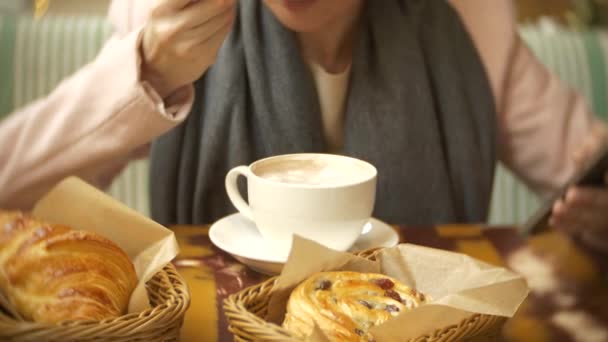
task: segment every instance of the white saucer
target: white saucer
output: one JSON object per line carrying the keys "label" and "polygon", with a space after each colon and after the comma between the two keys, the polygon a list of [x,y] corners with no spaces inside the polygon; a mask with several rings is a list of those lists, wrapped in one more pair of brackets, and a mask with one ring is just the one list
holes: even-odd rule
{"label": "white saucer", "polygon": [[[267,274],[278,274],[287,260],[286,256],[277,255],[274,251],[262,237],[252,221],[238,213],[223,218],[212,225],[209,232],[209,238],[215,246],[228,253],[244,264],[259,272]],[[359,251],[374,248],[395,246],[399,240],[397,232],[391,227],[382,221],[372,218],[365,228],[362,234],[357,240],[350,251]]]}

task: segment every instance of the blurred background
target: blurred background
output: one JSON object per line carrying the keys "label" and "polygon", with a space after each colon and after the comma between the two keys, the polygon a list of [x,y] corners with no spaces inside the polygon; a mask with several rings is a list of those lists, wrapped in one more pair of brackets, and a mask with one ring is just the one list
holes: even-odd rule
{"label": "blurred background", "polygon": [[[544,17],[550,17],[564,24],[576,26],[584,26],[603,25],[608,24],[608,0],[514,0],[517,4],[519,18],[521,22],[532,22]],[[49,14],[67,15],[86,14],[96,15],[105,13],[111,0],[51,0],[51,4],[49,8]],[[0,3],[0,11],[4,11],[25,10],[33,0],[2,0]]]}
{"label": "blurred background", "polygon": [[[50,92],[62,80],[93,59],[111,34],[111,27],[105,17],[110,0],[48,0],[49,4],[42,19],[33,19],[35,3],[42,4],[44,0],[0,0],[0,119],[11,112]],[[608,121],[608,0],[515,0],[521,36],[540,60],[561,79],[584,96],[597,116]],[[499,165],[495,179],[495,186],[489,223],[496,225],[510,225],[524,222],[539,206],[542,200],[532,193],[507,170]],[[115,182],[109,192],[118,199],[144,214],[148,214],[148,161],[133,163]]]}
{"label": "blurred background", "polygon": [[[105,13],[110,2],[110,0],[50,0],[49,13],[51,14],[66,15],[80,15],[84,13],[95,15]],[[9,12],[21,11],[21,12],[29,10],[33,7],[34,0],[2,0],[0,3],[0,11]]]}

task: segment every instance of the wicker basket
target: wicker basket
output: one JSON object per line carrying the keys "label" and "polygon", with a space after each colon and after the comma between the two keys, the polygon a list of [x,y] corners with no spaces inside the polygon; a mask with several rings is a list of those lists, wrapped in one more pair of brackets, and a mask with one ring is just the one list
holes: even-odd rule
{"label": "wicker basket", "polygon": [[[267,312],[269,299],[277,278],[276,277],[246,289],[230,296],[224,301],[224,309],[229,322],[229,330],[235,337],[235,341],[274,341],[278,342],[291,341],[301,341],[284,328],[266,321]],[[506,318],[497,316],[474,314],[456,325],[437,330],[431,334],[411,340],[413,342],[421,342],[476,341],[493,341],[498,339]],[[358,255],[371,259],[375,258],[375,251],[366,251]]]}
{"label": "wicker basket", "polygon": [[172,264],[168,264],[149,281],[146,285],[152,307],[144,312],[130,314],[114,319],[102,321],[90,321],[68,322],[57,325],[49,325],[36,323],[16,321],[0,312],[0,341],[38,342],[43,341],[47,342],[96,341],[178,341],[185,313],[190,303],[190,297],[187,286]]}

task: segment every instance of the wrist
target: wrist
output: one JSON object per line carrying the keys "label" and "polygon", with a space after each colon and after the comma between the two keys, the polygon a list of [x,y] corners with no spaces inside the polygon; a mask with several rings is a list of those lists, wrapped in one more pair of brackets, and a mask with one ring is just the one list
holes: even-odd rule
{"label": "wrist", "polygon": [[147,83],[163,100],[169,97],[180,87],[175,87],[167,83],[164,78],[158,73],[146,67],[144,62],[142,66],[141,75],[141,81]]}
{"label": "wrist", "polygon": [[[163,99],[168,97],[179,87],[175,87],[169,84],[163,76],[154,68],[149,64],[149,57],[146,53],[145,44],[145,37],[140,38],[138,48],[140,75],[140,81],[145,82]],[[142,36],[146,33],[143,32]]]}

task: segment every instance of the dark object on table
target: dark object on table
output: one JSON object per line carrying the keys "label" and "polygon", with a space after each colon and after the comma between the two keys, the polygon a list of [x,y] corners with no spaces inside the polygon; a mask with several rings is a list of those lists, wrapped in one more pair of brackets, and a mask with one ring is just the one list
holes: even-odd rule
{"label": "dark object on table", "polygon": [[554,196],[547,200],[544,204],[523,226],[522,233],[526,235],[540,233],[547,230],[549,227],[548,221],[552,211],[553,204],[560,198],[564,197],[568,188],[574,185],[591,186],[598,187],[605,184],[604,180],[605,174],[608,170],[608,145],[604,145],[593,157],[587,166],[583,169],[575,174],[567,184]]}

